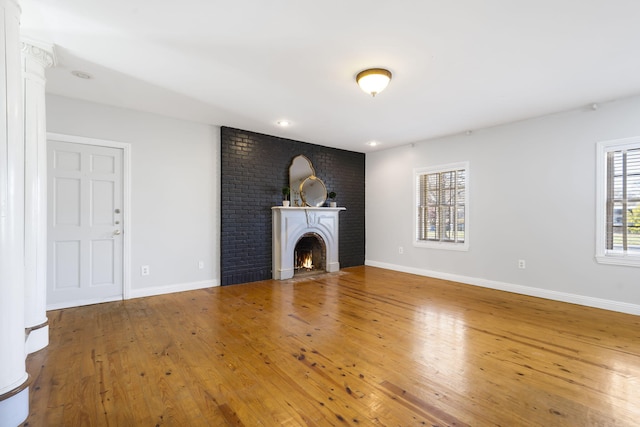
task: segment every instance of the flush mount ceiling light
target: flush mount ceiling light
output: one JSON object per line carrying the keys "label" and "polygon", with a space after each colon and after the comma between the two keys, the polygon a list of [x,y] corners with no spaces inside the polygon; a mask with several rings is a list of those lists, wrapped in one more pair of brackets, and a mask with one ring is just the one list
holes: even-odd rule
{"label": "flush mount ceiling light", "polygon": [[380,68],[374,68],[370,69],[364,70],[357,74],[356,80],[361,89],[365,92],[370,94],[375,97],[379,93],[386,88],[392,77],[392,73],[388,70]]}

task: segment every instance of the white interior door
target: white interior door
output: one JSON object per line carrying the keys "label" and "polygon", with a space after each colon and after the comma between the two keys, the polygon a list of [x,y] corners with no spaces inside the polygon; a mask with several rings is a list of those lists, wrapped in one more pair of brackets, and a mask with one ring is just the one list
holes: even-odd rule
{"label": "white interior door", "polygon": [[123,157],[123,149],[50,140],[48,144],[48,252],[47,309],[60,308],[117,300],[123,298]]}

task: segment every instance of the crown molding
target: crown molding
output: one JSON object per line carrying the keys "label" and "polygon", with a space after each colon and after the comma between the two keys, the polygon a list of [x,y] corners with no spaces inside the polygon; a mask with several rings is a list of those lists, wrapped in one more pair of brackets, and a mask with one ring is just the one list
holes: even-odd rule
{"label": "crown molding", "polygon": [[57,64],[57,59],[55,53],[54,45],[26,38],[21,38],[21,51],[23,55],[27,55],[41,64],[45,68],[55,67]]}

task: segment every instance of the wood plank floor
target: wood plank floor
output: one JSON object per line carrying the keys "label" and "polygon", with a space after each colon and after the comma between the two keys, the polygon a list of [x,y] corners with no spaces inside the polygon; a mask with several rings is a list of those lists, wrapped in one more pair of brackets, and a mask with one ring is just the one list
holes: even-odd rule
{"label": "wood plank floor", "polygon": [[28,357],[28,370],[33,379],[28,426],[335,426],[640,426],[640,317],[511,294],[370,267],[357,267],[300,280],[258,282],[49,312],[51,343],[47,348]]}

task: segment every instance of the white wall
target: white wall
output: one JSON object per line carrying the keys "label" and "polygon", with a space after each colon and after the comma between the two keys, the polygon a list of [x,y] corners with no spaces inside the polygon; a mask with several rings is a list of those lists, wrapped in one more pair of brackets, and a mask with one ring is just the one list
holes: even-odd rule
{"label": "white wall", "polygon": [[[368,154],[366,164],[366,264],[460,281],[473,284],[626,312],[640,314],[640,268],[597,264],[595,260],[595,238],[596,142],[640,135],[640,96],[602,104],[595,111],[589,108],[561,113],[458,135],[441,138]],[[469,232],[470,250],[466,252],[427,249],[413,247],[413,168],[458,162],[470,161],[470,211]],[[517,269],[517,259],[526,259],[526,270]],[[403,246],[404,254],[399,254],[398,246]]]}
{"label": "white wall", "polygon": [[[219,127],[189,122],[47,94],[46,103],[48,132],[130,143],[132,176],[131,211],[131,296],[141,296],[215,285],[219,285],[219,169],[220,131]],[[140,265],[150,265],[150,276],[140,276]],[[204,260],[205,269],[199,269],[197,263]]]}

